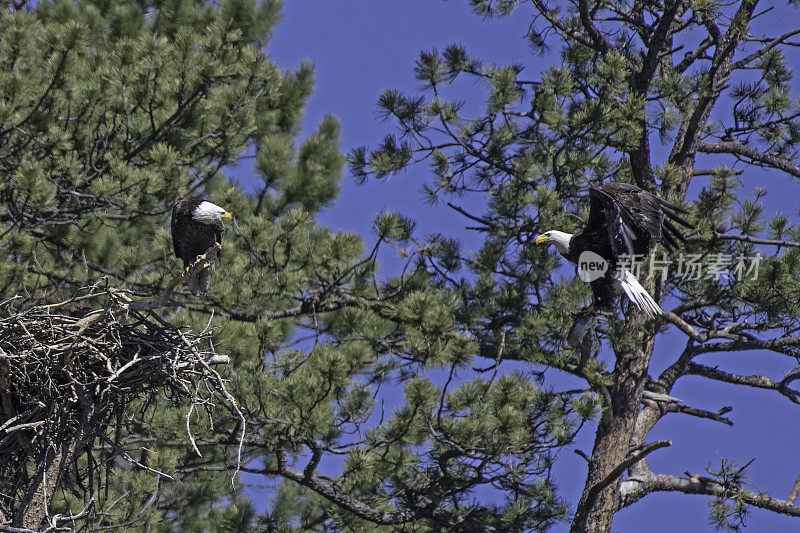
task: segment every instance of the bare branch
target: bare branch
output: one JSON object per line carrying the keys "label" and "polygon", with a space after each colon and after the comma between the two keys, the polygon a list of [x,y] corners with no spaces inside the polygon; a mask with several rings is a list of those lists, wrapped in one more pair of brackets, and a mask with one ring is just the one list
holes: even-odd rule
{"label": "bare branch", "polygon": [[[691,172],[693,177],[706,176],[714,176],[719,172],[715,169],[695,169]],[[745,171],[741,169],[726,169],[726,172],[729,172],[734,175],[742,175]]]}
{"label": "bare branch", "polygon": [[690,236],[685,239],[690,242],[699,241],[728,240],[733,240],[755,244],[770,245],[782,247],[800,247],[800,243],[793,241],[774,239],[765,239],[744,235],[721,233],[713,231],[711,237],[701,236]]}
{"label": "bare branch", "polygon": [[682,403],[682,400],[665,394],[653,392],[648,390],[643,390],[642,395],[643,399],[648,400],[656,402],[675,403]]}
{"label": "bare branch", "polygon": [[[697,353],[727,352],[751,350],[769,350],[781,353],[786,353],[788,349],[792,349],[800,346],[800,337],[788,336],[780,337],[772,339],[760,339],[731,335],[718,335],[718,337],[725,338],[731,338],[732,342],[724,342],[706,343],[695,348]],[[791,355],[796,355],[793,350]]]}
{"label": "bare branch", "polygon": [[643,459],[649,454],[658,449],[673,445],[671,441],[655,441],[645,445],[640,449],[632,453],[614,468],[603,478],[590,488],[587,495],[587,502],[593,501],[602,490],[611,485],[626,470]]}
{"label": "bare branch", "polygon": [[733,69],[740,69],[745,67],[749,63],[756,59],[762,57],[765,53],[788,40],[791,37],[800,33],[800,27],[787,32],[780,36],[770,41],[767,45],[736,62],[732,66]]}
{"label": "bare branch", "polygon": [[634,75],[632,82],[633,88],[640,94],[644,95],[652,80],[654,74],[659,63],[659,58],[669,44],[669,38],[670,30],[679,8],[684,4],[679,0],[674,0],[667,5],[661,17],[648,42],[648,51],[642,62],[642,66],[639,72]]}
{"label": "bare branch", "polygon": [[[727,488],[719,481],[704,476],[694,475],[687,478],[671,475],[649,473],[624,480],[620,489],[619,508],[628,507],[648,494],[655,492],[681,492],[687,494],[701,494],[715,497],[725,492]],[[800,508],[786,501],[773,498],[763,493],[744,490],[738,490],[736,496],[747,503],[756,507],[791,516],[800,516]]]}
{"label": "bare branch", "polygon": [[451,203],[452,202],[447,202],[447,205],[454,210],[467,217],[485,226],[489,227],[493,226],[491,221],[471,214],[462,208]]}
{"label": "bare branch", "polygon": [[533,0],[533,4],[539,12],[551,25],[551,26],[559,31],[564,35],[575,40],[588,47],[592,47],[593,43],[592,40],[585,35],[575,30],[570,28],[560,19],[558,11],[550,8],[541,0]]}
{"label": "bare branch", "polygon": [[[800,337],[792,336],[784,336],[771,339],[758,339],[751,335],[737,334],[732,331],[737,323],[721,329],[715,329],[704,332],[698,331],[677,314],[667,310],[662,310],[662,316],[700,345],[692,348],[693,356],[701,353],[724,352],[751,350],[768,350],[795,355],[793,349],[800,347]],[[718,342],[708,343],[709,339],[726,339],[731,342]]]}
{"label": "bare branch", "polygon": [[723,141],[719,142],[698,142],[696,151],[704,153],[730,154],[742,157],[754,162],[766,165],[794,176],[800,178],[800,166],[793,164],[786,160],[773,155],[768,154],[746,145],[738,141]]}
{"label": "bare branch", "polygon": [[789,388],[783,381],[779,382],[773,380],[763,375],[741,375],[725,372],[718,369],[691,362],[687,366],[686,373],[701,376],[718,381],[751,387],[777,391],[794,403],[800,404],[800,392]]}
{"label": "bare branch", "polygon": [[591,39],[595,49],[602,53],[606,53],[611,48],[601,33],[594,24],[592,19],[592,15],[589,11],[587,0],[578,0],[579,15],[582,25]]}
{"label": "bare branch", "polygon": [[695,101],[687,113],[688,119],[684,121],[679,129],[679,134],[671,150],[669,160],[690,170],[689,166],[693,165],[696,152],[700,151],[698,146],[712,109],[730,77],[731,69],[731,61],[740,40],[745,36],[748,23],[759,0],[742,0],[724,36],[720,37],[713,34],[716,29],[713,21],[704,19],[707,26],[714,37],[715,45],[715,51],[707,75],[707,87]]}
{"label": "bare branch", "polygon": [[787,502],[793,504],[797,498],[800,493],[800,476],[798,476],[795,481],[793,485],[788,498],[787,497]]}
{"label": "bare branch", "polygon": [[697,331],[696,329],[686,322],[678,315],[666,309],[662,309],[661,316],[674,325],[683,332],[698,343],[701,343],[707,340],[707,336]]}
{"label": "bare branch", "polygon": [[714,412],[696,408],[689,406],[670,403],[665,408],[665,412],[670,412],[681,413],[700,418],[705,418],[720,422],[730,426],[734,425],[732,421],[723,415],[733,410],[732,406],[726,406]]}
{"label": "bare branch", "polygon": [[186,279],[198,273],[208,266],[214,261],[221,248],[221,243],[216,243],[200,256],[186,269],[178,276],[174,277],[168,284],[157,300],[146,302],[130,302],[127,307],[129,310],[151,310],[166,305],[173,291]]}

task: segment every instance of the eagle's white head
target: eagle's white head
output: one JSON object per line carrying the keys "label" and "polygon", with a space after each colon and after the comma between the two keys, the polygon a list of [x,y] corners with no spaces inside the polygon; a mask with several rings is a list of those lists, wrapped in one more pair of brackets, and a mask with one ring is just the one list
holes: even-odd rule
{"label": "eagle's white head", "polygon": [[227,218],[228,220],[232,220],[232,215],[223,208],[217,205],[207,201],[203,201],[196,207],[192,213],[192,217],[195,221],[207,224],[214,224],[220,221],[224,225],[223,219]]}
{"label": "eagle's white head", "polygon": [[570,249],[569,243],[573,235],[572,234],[556,230],[551,230],[537,236],[534,242],[538,245],[546,242],[553,243],[560,254],[564,255],[568,254]]}

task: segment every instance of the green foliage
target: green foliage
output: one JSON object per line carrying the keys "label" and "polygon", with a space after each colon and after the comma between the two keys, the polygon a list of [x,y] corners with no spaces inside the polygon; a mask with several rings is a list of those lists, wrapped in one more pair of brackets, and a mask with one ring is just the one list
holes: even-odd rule
{"label": "green foliage", "polygon": [[745,469],[747,465],[741,467],[722,458],[719,471],[706,467],[707,472],[716,478],[721,486],[715,498],[709,502],[709,518],[712,524],[718,529],[737,532],[746,526],[746,518],[749,513],[748,506],[741,496],[742,486],[746,478]]}
{"label": "green foliage", "polygon": [[[375,146],[356,148],[349,156],[350,171],[360,180],[384,179],[421,162],[431,170],[424,188],[431,203],[446,202],[465,216],[466,226],[483,236],[479,249],[466,251],[455,236],[442,231],[427,234],[419,258],[434,284],[455,294],[452,325],[478,345],[471,360],[476,369],[501,372],[508,358],[543,375],[550,368],[573,375],[593,392],[570,388],[577,415],[585,419],[604,411],[596,438],[606,439],[621,426],[633,427],[621,443],[597,443],[591,462],[606,473],[624,457],[603,457],[613,446],[640,447],[652,426],[666,412],[646,404],[640,409],[633,382],[665,394],[686,373],[742,385],[742,380],[724,372],[725,358],[690,373],[685,365],[699,354],[726,354],[736,346],[757,349],[762,339],[791,338],[790,345],[772,350],[786,356],[784,372],[791,373],[800,354],[795,347],[798,319],[798,227],[794,218],[765,209],[768,186],[747,190],[743,184],[766,179],[756,172],[767,168],[800,178],[796,162],[800,140],[800,109],[791,87],[788,36],[756,38],[757,31],[747,26],[753,15],[751,4],[599,2],[598,3],[469,1],[474,12],[483,17],[531,16],[526,41],[549,62],[497,65],[477,59],[461,43],[420,53],[414,72],[423,89],[417,94],[387,89],[376,102],[382,119],[393,122],[397,130]],[[576,310],[587,305],[590,291],[552,249],[533,245],[535,235],[553,229],[574,233],[588,218],[587,188],[610,181],[636,184],[686,209],[687,240],[671,252],[671,270],[662,278],[643,284],[674,315],[650,321],[639,320],[623,297],[614,316],[603,317],[596,352],[580,355],[565,343]],[[673,324],[693,335],[684,352],[661,376],[648,374],[653,338],[666,332]],[[714,503],[715,522],[724,526],[744,519],[745,499],[727,495]],[[728,263],[722,275],[688,275],[685,264],[694,260],[704,265]],[[483,101],[463,101],[457,89],[465,83],[484,87]],[[591,502],[592,484],[603,477],[591,469],[580,503]],[[740,267],[759,252],[758,274]],[[774,390],[795,400],[797,391],[785,392],[776,376]],[[594,509],[585,509],[586,516],[608,526]],[[463,419],[464,440],[478,439]],[[491,420],[512,420],[496,412]],[[515,442],[515,429],[508,427],[510,441]],[[593,529],[575,522],[573,530]],[[779,503],[759,504],[776,511]]]}
{"label": "green foliage", "polygon": [[[742,66],[755,75],[715,79],[704,54],[683,56],[681,38],[650,56],[647,31],[654,31],[663,6],[600,1],[586,14],[579,3],[546,10],[540,2],[526,39],[536,52],[546,52],[556,38],[556,60],[535,81],[521,64],[497,65],[474,58],[461,43],[422,52],[414,68],[422,94],[385,90],[377,100],[380,116],[398,127],[372,148],[356,148],[346,159],[357,180],[391,176],[425,161],[431,171],[425,190],[430,201],[450,201],[485,238],[477,250],[468,250],[441,228],[421,236],[412,219],[398,212],[375,212],[367,247],[360,237],[318,226],[315,218],[337,195],[345,159],[339,149],[340,124],[334,116],[300,139],[304,105],[314,86],[311,62],[283,73],[264,52],[282,4],[275,0],[129,2],[124,0],[40,2],[30,8],[0,12],[0,161],[8,178],[0,183],[0,299],[18,297],[21,306],[68,300],[79,288],[106,278],[135,299],[151,300],[179,270],[167,227],[172,202],[181,195],[201,194],[235,214],[236,225],[226,233],[210,293],[201,299],[180,288],[169,305],[156,310],[161,320],[196,331],[211,329],[214,349],[230,357],[230,365],[219,370],[234,401],[220,406],[167,396],[163,390],[130,399],[113,433],[98,436],[62,479],[51,510],[76,514],[95,498],[82,520],[86,526],[139,531],[472,531],[484,526],[504,531],[547,531],[557,521],[569,519],[570,508],[552,475],[554,463],[579,432],[616,414],[608,401],[620,398],[629,376],[621,363],[667,329],[664,320],[631,323],[627,303],[598,330],[599,352],[580,354],[566,344],[575,311],[589,301],[584,284],[548,249],[533,245],[533,236],[549,229],[576,230],[585,223],[587,186],[613,180],[643,186],[690,210],[685,216],[695,229],[677,251],[703,257],[752,255],[760,237],[798,241],[800,230],[790,217],[764,210],[764,191],[743,189],[741,170],[732,160],[702,171],[697,160],[734,144],[737,159],[800,174],[792,165],[800,135],[789,69],[780,45]],[[796,245],[761,262],[758,279],[687,279],[677,274],[648,285],[664,306],[674,308],[689,331],[699,331],[680,373],[708,342],[740,342],[742,346],[763,335],[794,336],[800,308],[800,254]],[[744,519],[743,469],[724,463],[719,472],[708,471],[726,488],[712,500],[712,519],[722,527],[737,527]],[[731,20],[731,27],[742,22],[715,2],[695,2],[682,15],[694,30],[706,31],[712,20]],[[252,156],[260,181],[251,192],[228,180],[225,169]],[[470,7],[484,18],[520,14],[520,2],[473,0]],[[376,258],[389,246],[406,262],[392,277],[380,277]],[[481,83],[486,92],[482,103],[452,97],[463,80]],[[274,486],[265,509],[251,501],[245,482]],[[730,118],[698,109],[725,91]],[[554,371],[567,374],[579,384],[567,389],[545,381]],[[704,177],[695,198],[685,197],[692,178]],[[11,511],[17,503],[0,494],[0,511]],[[624,398],[613,406],[639,406],[641,398]],[[585,33],[586,16],[596,24],[597,35]],[[777,350],[798,357],[794,343]],[[647,434],[619,448],[640,447]]]}
{"label": "green foliage", "polygon": [[[9,178],[0,183],[0,245],[7,260],[0,267],[0,300],[17,294],[29,303],[67,300],[78,288],[108,275],[114,283],[151,299],[178,270],[167,226],[172,203],[181,195],[201,193],[235,213],[238,227],[227,235],[210,302],[197,301],[181,290],[182,307],[163,310],[164,319],[201,330],[211,324],[217,349],[231,356],[233,364],[225,373],[242,404],[278,416],[312,413],[303,427],[309,436],[335,434],[328,404],[309,406],[310,393],[293,409],[273,405],[276,395],[261,386],[281,382],[287,391],[298,377],[270,375],[263,358],[274,350],[279,362],[297,327],[286,312],[305,294],[344,287],[370,271],[369,263],[359,267],[363,250],[359,238],[317,227],[312,215],[336,196],[344,158],[339,149],[339,121],[327,116],[313,133],[295,145],[305,102],[313,86],[313,68],[306,62],[295,72],[282,73],[261,50],[279,16],[281,2],[241,0],[200,3],[179,0],[157,4],[118,2],[56,2],[39,2],[32,10],[3,11],[0,54],[5,64],[0,79],[0,158]],[[195,436],[204,458],[226,466],[239,452],[228,444],[214,444],[239,435],[231,418],[208,411],[187,418],[188,407],[155,392],[146,398],[131,400],[111,449],[100,439],[90,461],[83,455],[70,482],[76,491],[56,493],[53,509],[77,513],[94,494],[94,508],[106,514],[86,516],[106,526],[134,529],[246,531],[255,523],[255,514],[245,495],[230,485],[237,465],[229,470],[197,468],[188,432]],[[318,381],[299,381],[310,391],[324,390],[328,380],[337,380],[347,413],[362,413],[371,402],[365,388],[350,380],[356,353],[365,352],[355,341],[341,352],[326,343],[311,352],[312,362],[329,370]],[[223,171],[250,148],[254,148],[263,183],[252,195],[228,182]],[[269,452],[252,450],[242,457],[257,457]],[[14,503],[3,501],[5,511]]]}
{"label": "green foliage", "polygon": [[[0,56],[6,64],[0,77],[0,158],[9,178],[0,185],[0,246],[9,260],[0,265],[0,298],[22,296],[22,305],[67,300],[79,288],[105,277],[137,298],[152,299],[178,270],[167,225],[172,202],[181,195],[202,194],[233,213],[237,224],[226,233],[210,293],[200,300],[179,289],[172,305],[157,310],[161,319],[183,328],[213,331],[213,349],[230,356],[231,365],[221,370],[235,403],[188,405],[157,390],[129,401],[112,434],[96,436],[94,449],[80,456],[52,501],[53,512],[77,514],[92,500],[82,524],[118,530],[208,531],[305,530],[326,527],[375,528],[351,500],[400,517],[394,522],[421,531],[448,528],[462,519],[506,529],[544,528],[567,513],[548,472],[552,456],[596,410],[587,397],[579,401],[540,389],[523,374],[496,371],[491,379],[471,369],[481,346],[457,318],[467,315],[461,300],[469,294],[438,287],[423,258],[434,258],[451,270],[461,264],[457,242],[446,237],[421,245],[411,219],[388,211],[375,214],[375,246],[367,253],[360,237],[317,226],[314,216],[337,196],[344,158],[339,149],[339,123],[328,115],[308,137],[298,139],[305,103],[313,88],[313,66],[306,61],[293,71],[281,72],[261,50],[279,16],[280,2],[243,0],[203,3],[180,0],[154,4],[55,1],[1,13]],[[457,45],[421,55],[417,75],[432,86],[466,72],[483,72],[491,81],[491,110],[511,107],[523,95],[514,80],[520,69],[479,65]],[[480,124],[457,124],[460,105],[440,98],[424,105],[396,91],[381,96],[387,116],[401,115],[413,129],[442,116],[462,131],[478,131]],[[382,156],[360,155],[370,169],[386,176],[409,163],[408,143],[387,136]],[[266,511],[257,514],[237,473],[243,469],[276,486]],[[261,181],[249,194],[226,179],[225,168],[252,153]],[[400,247],[408,263],[401,276],[380,280],[375,257],[386,244]],[[499,504],[478,506],[468,518],[459,509],[481,489],[497,492]],[[496,158],[520,131],[509,127],[496,145]],[[524,300],[524,291],[506,292],[500,305]],[[440,168],[441,185],[450,187],[451,168]],[[452,378],[438,385],[441,372]],[[442,506],[431,515],[430,502]]]}

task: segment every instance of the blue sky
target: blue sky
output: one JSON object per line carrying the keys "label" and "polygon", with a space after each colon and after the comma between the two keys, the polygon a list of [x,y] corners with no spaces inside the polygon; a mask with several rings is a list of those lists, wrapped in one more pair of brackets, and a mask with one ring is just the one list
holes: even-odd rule
{"label": "blue sky", "polygon": [[[316,87],[310,99],[303,130],[312,131],[325,114],[332,113],[341,118],[343,151],[362,145],[374,145],[393,128],[391,124],[378,121],[375,104],[380,91],[391,87],[414,93],[418,88],[412,68],[420,50],[444,47],[453,42],[463,42],[474,56],[486,61],[523,63],[528,77],[536,80],[539,69],[558,62],[558,57],[532,55],[522,40],[530,20],[525,9],[508,19],[485,21],[471,14],[466,0],[285,0],[284,16],[267,48],[273,60],[284,69],[294,68],[307,57],[316,65]],[[750,470],[752,486],[784,499],[799,471],[797,407],[775,394],[762,391],[737,391],[732,387],[695,378],[684,378],[672,393],[692,405],[713,410],[733,404],[734,427],[680,415],[670,415],[656,426],[648,440],[671,439],[674,446],[651,454],[647,459],[655,472],[681,474],[685,471],[701,474],[707,465],[718,466],[722,456],[743,463],[757,457]],[[420,231],[444,231],[460,236],[467,249],[477,247],[479,236],[464,230],[465,219],[445,206],[424,206],[420,187],[429,177],[428,167],[418,166],[391,180],[358,185],[346,175],[339,200],[322,214],[321,222],[333,228],[359,232],[370,246],[369,225],[372,216],[385,207],[413,216]],[[656,493],[616,515],[612,530],[619,532],[715,531],[707,522],[707,497]],[[778,209],[794,216],[798,189],[787,177],[752,174],[747,178],[754,186],[767,179],[772,190],[767,203],[768,216]],[[587,473],[585,461],[570,451],[560,458],[557,473],[562,494],[575,506]],[[742,373],[761,373],[774,376],[786,363],[772,355],[750,353],[726,362],[727,367]],[[800,531],[800,522],[754,509],[748,532],[779,532]],[[677,333],[660,338],[652,364],[658,371],[669,362],[673,350],[683,346],[685,338]],[[482,86],[462,86],[461,97],[482,102]],[[586,428],[577,447],[590,453],[594,434],[592,428]],[[254,178],[244,163],[233,175],[245,185]],[[791,10],[789,21],[800,20],[797,11]],[[567,531],[567,524],[553,530]]]}

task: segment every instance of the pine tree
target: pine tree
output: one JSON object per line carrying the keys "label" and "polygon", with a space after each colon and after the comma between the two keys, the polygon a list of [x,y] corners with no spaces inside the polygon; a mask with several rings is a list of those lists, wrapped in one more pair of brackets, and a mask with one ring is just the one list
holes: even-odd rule
{"label": "pine tree", "polygon": [[[344,162],[336,118],[326,117],[308,137],[298,138],[303,107],[314,85],[310,63],[282,73],[263,50],[279,17],[280,1],[59,2],[11,3],[0,16],[0,158],[6,178],[0,184],[0,320],[56,303],[78,319],[116,293],[138,302],[152,301],[182,267],[172,255],[168,222],[173,200],[200,193],[235,214],[237,224],[227,232],[209,295],[199,299],[180,287],[166,304],[139,312],[145,323],[201,336],[208,349],[227,356],[230,364],[218,370],[229,396],[220,401],[217,380],[199,381],[196,389],[153,387],[131,395],[108,412],[53,480],[44,509],[33,513],[24,485],[0,489],[0,516],[16,526],[201,531],[298,530],[540,531],[569,518],[575,531],[608,531],[614,512],[658,490],[710,495],[712,517],[720,526],[739,527],[749,506],[800,516],[794,489],[788,501],[754,491],[744,484],[746,469],[729,459],[701,474],[655,474],[643,459],[667,443],[647,440],[650,430],[669,412],[729,423],[727,408],[678,404],[669,396],[679,379],[690,376],[772,391],[798,403],[793,373],[770,377],[726,371],[726,353],[766,350],[788,357],[788,371],[798,354],[797,227],[779,213],[766,220],[761,190],[748,199],[741,182],[759,166],[800,178],[793,161],[798,130],[786,59],[792,34],[757,36],[748,28],[757,11],[755,0],[734,5],[679,4],[471,2],[481,16],[535,15],[528,38],[535,51],[557,46],[562,61],[532,81],[519,65],[484,65],[459,45],[421,54],[416,72],[428,95],[385,92],[379,106],[403,128],[374,150],[351,153],[351,168],[358,177],[389,176],[422,159],[433,162],[430,197],[448,200],[487,236],[479,252],[466,254],[452,235],[428,233],[400,214],[384,211],[374,216],[373,235],[362,237],[322,228],[314,217],[337,196]],[[690,208],[695,231],[681,252],[721,259],[766,252],[758,277],[689,280],[672,275],[646,284],[668,312],[652,322],[626,304],[599,329],[600,356],[583,359],[565,344],[572,314],[588,296],[584,284],[556,277],[557,257],[531,243],[537,229],[576,228],[585,217],[585,187],[612,179],[634,183]],[[552,465],[577,434],[597,427],[585,488],[572,515],[552,476]],[[648,373],[655,339],[673,325],[688,341],[660,376]],[[485,82],[489,96],[479,112],[440,91],[462,77]],[[226,168],[252,155],[260,181],[252,193],[227,179]],[[0,437],[0,452],[47,435],[37,421]],[[376,257],[387,246],[405,258],[406,266],[390,278],[379,275]],[[6,432],[20,415],[2,375],[0,425]],[[263,513],[258,513],[244,485],[254,481],[275,487]],[[583,383],[568,391],[549,386],[547,368],[563,371]],[[47,457],[27,456],[28,482],[48,478]],[[457,203],[463,195],[483,197],[486,211],[473,214]],[[0,353],[3,365],[18,365],[25,354]],[[704,186],[695,198],[686,194],[695,175]],[[135,312],[111,318],[128,326]]]}
{"label": "pine tree", "polygon": [[[378,102],[381,115],[397,124],[398,131],[373,148],[361,147],[350,155],[351,171],[361,179],[387,178],[421,162],[429,162],[433,177],[423,185],[433,202],[449,202],[485,240],[477,253],[464,252],[451,234],[435,235],[420,247],[425,266],[436,285],[458,296],[454,309],[457,328],[468,333],[491,376],[516,360],[533,373],[555,368],[580,380],[584,387],[551,392],[565,402],[592,390],[587,400],[601,403],[585,485],[571,517],[573,532],[609,532],[614,513],[657,491],[709,495],[712,521],[722,528],[738,529],[751,506],[800,517],[796,501],[800,478],[787,500],[745,485],[746,468],[728,459],[704,473],[654,472],[643,458],[670,443],[647,439],[651,431],[668,413],[679,413],[730,424],[727,406],[689,406],[670,396],[677,383],[702,388],[702,378],[746,389],[765,389],[798,404],[796,361],[799,354],[798,260],[800,228],[782,213],[766,213],[763,197],[768,188],[745,189],[764,171],[800,179],[796,158],[800,129],[797,98],[792,95],[787,56],[794,52],[793,8],[761,6],[754,0],[731,3],[698,2],[542,1],[471,0],[473,11],[483,17],[530,16],[529,42],[536,61],[520,58],[520,64],[497,65],[478,60],[461,43],[421,53],[414,69],[423,94],[386,90]],[[670,276],[650,278],[646,286],[667,311],[652,321],[623,301],[616,315],[606,317],[599,331],[599,357],[583,358],[565,343],[574,312],[587,304],[589,288],[562,269],[557,255],[533,244],[535,234],[556,228],[571,232],[584,224],[588,211],[587,188],[609,181],[629,182],[687,208],[695,230],[676,253],[724,266],[722,275],[694,279],[672,269]],[[764,351],[784,357],[785,375],[741,375],[730,369],[730,353],[758,354]],[[685,345],[664,351],[670,363],[660,374],[649,369],[655,344],[668,331],[679,331]],[[455,97],[465,80],[486,86],[486,101],[478,103]],[[762,252],[758,276],[735,272],[740,257],[747,261]],[[523,64],[550,62],[541,72],[526,72]],[[503,510],[508,518],[526,507],[524,500]],[[469,210],[482,200],[483,212]],[[699,181],[699,193],[687,193]]]}
{"label": "pine tree", "polygon": [[[112,405],[86,405],[80,437],[69,442],[47,442],[54,419],[36,419],[38,408],[23,413],[11,383],[2,381],[0,424],[5,432],[23,415],[35,418],[0,440],[0,453],[24,458],[20,484],[0,479],[0,518],[14,527],[137,530],[225,531],[313,529],[515,530],[542,529],[564,516],[567,508],[554,491],[549,469],[554,455],[594,412],[595,402],[589,393],[576,398],[549,392],[524,372],[475,373],[471,368],[480,344],[464,326],[461,295],[435,282],[410,220],[393,212],[376,213],[369,247],[357,236],[318,226],[314,216],[337,197],[343,164],[337,119],[327,116],[309,136],[298,139],[304,104],[313,87],[313,67],[305,62],[292,72],[280,72],[263,50],[279,17],[280,2],[247,0],[146,2],[58,0],[9,4],[0,17],[0,92],[0,158],[6,178],[0,184],[0,299],[0,319],[12,321],[30,309],[74,324],[77,347],[91,344],[82,318],[102,310],[106,326],[165,331],[195,339],[230,362],[225,368],[174,376],[173,387],[144,387]],[[209,294],[199,299],[179,287],[163,306],[155,299],[182,268],[172,254],[168,223],[175,198],[201,194],[234,214],[237,224],[226,233]],[[406,267],[394,277],[379,277],[375,257],[386,245],[406,249]],[[252,193],[227,179],[226,168],[252,155],[260,181]],[[257,513],[242,483],[254,478],[277,486],[265,513]],[[46,365],[48,371],[87,370],[108,355],[101,350],[89,357]],[[12,373],[23,371],[26,352],[0,352]],[[45,330],[4,342],[41,341]],[[493,491],[492,501],[473,501],[478,488]],[[72,397],[65,390],[56,407],[70,408]],[[84,400],[100,401],[88,383]],[[30,455],[24,439],[44,448]],[[503,359],[502,342],[492,358]]]}
{"label": "pine tree", "polygon": [[[0,298],[20,309],[67,300],[103,280],[137,297],[153,297],[176,272],[168,226],[170,207],[177,197],[201,194],[236,213],[239,230],[228,239],[211,301],[179,296],[180,307],[166,309],[158,319],[198,331],[212,328],[215,343],[233,357],[232,376],[258,364],[264,347],[291,337],[291,319],[268,321],[278,308],[288,317],[309,315],[308,309],[292,312],[304,291],[313,292],[308,271],[337,289],[349,280],[328,277],[360,257],[359,239],[316,227],[312,215],[336,196],[343,158],[338,149],[338,122],[328,116],[308,138],[295,142],[304,103],[311,90],[313,68],[307,63],[292,72],[281,72],[262,50],[279,15],[281,2],[240,0],[205,3],[178,0],[174,2],[38,2],[34,7],[17,2],[1,13],[0,55],[3,59],[0,152],[5,178],[0,182],[0,244],[4,259],[0,268]],[[82,518],[90,523],[140,529],[165,522],[187,529],[207,528],[209,518],[220,524],[249,523],[253,518],[249,502],[238,497],[229,475],[204,474],[202,467],[185,467],[185,456],[207,448],[225,459],[238,450],[204,437],[209,418],[193,422],[187,414],[188,402],[166,390],[135,397],[117,414],[115,428],[103,428],[62,474],[52,502],[53,511],[76,514],[91,502]],[[223,172],[249,150],[253,150],[264,181],[255,194],[247,195]],[[4,518],[31,529],[40,524],[24,497],[26,487],[4,487],[0,509]],[[43,475],[44,458],[30,457],[31,480]],[[14,398],[4,396],[3,422],[15,419]],[[197,442],[191,445],[186,428],[196,423]],[[210,506],[228,501],[224,512]],[[182,468],[195,469],[181,479]],[[221,414],[220,431],[228,420]]]}

